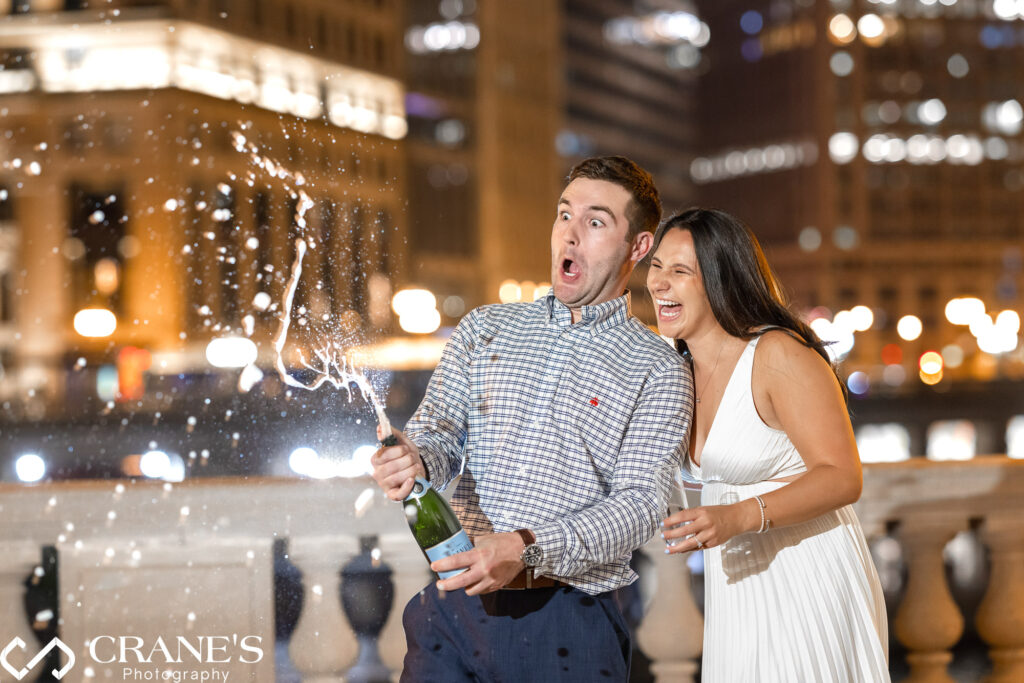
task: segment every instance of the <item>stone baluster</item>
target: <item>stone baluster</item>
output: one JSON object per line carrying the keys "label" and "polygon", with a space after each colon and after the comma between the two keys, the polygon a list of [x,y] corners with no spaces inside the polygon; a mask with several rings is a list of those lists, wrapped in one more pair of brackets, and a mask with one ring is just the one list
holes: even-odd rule
{"label": "stone baluster", "polygon": [[379,542],[383,560],[392,570],[393,596],[392,607],[385,625],[379,637],[379,648],[382,661],[393,673],[393,680],[397,681],[401,672],[406,651],[406,642],[402,621],[405,606],[412,598],[431,582],[433,575],[422,552],[409,533],[382,534]]}
{"label": "stone baluster", "polygon": [[697,658],[701,655],[703,642],[703,618],[693,598],[690,573],[686,561],[689,555],[666,555],[664,541],[657,535],[643,548],[653,564],[654,582],[644,619],[636,631],[638,645],[652,662],[651,671],[657,683],[692,683],[698,667]]}
{"label": "stone baluster", "polygon": [[986,683],[1006,683],[1024,681],[1024,521],[1018,512],[989,515],[981,527],[981,540],[988,546],[991,560],[991,571],[988,588],[976,614],[976,624],[979,635],[991,647],[989,653],[994,668]]}
{"label": "stone baluster", "polygon": [[324,537],[298,537],[289,540],[289,559],[301,570],[304,596],[300,617],[290,642],[288,651],[294,667],[303,674],[303,683],[341,683],[344,679],[343,674],[355,661],[358,650],[356,636],[343,613],[339,592],[341,568],[358,553],[358,539],[354,536],[338,536]]}
{"label": "stone baluster", "polygon": [[907,659],[911,673],[906,680],[911,683],[953,683],[953,679],[948,675],[947,668],[952,659],[951,649],[961,637],[964,625],[963,617],[954,601],[947,582],[943,557],[943,549],[956,533],[966,529],[966,519],[943,517],[940,513],[932,512],[901,520],[898,532],[908,562],[908,579],[904,598],[898,609],[894,623],[896,637],[910,650]]}
{"label": "stone baluster", "polygon": [[9,653],[7,659],[10,665],[16,668],[24,667],[38,651],[38,643],[30,626],[30,619],[25,613],[24,597],[25,591],[25,580],[41,562],[41,550],[38,545],[15,542],[1,542],[0,547],[0,646],[5,646],[16,638],[20,638],[25,644],[25,649],[15,648]]}

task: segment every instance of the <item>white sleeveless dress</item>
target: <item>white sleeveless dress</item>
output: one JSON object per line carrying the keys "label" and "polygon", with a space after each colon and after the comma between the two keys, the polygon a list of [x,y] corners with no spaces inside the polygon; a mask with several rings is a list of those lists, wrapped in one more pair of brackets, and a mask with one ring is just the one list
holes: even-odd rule
{"label": "white sleeveless dress", "polygon": [[[802,524],[737,536],[721,546],[705,550],[705,626],[702,683],[838,682],[867,683],[890,680],[887,664],[887,621],[881,586],[855,511],[847,506]],[[767,481],[807,471],[803,461],[786,434],[765,425],[756,411],[750,387],[757,337],[745,349],[731,376],[704,447],[699,468],[687,457],[689,473],[703,483],[702,506],[729,504],[782,488],[787,483]]]}

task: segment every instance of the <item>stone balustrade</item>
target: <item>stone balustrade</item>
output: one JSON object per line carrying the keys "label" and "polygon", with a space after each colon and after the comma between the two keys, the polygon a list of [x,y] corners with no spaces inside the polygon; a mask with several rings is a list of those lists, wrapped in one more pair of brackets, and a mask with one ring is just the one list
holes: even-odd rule
{"label": "stone balustrade", "polygon": [[[125,665],[145,672],[160,669],[217,670],[232,680],[274,681],[274,625],[273,542],[285,538],[290,560],[302,573],[302,611],[287,652],[305,682],[342,681],[359,654],[359,642],[343,612],[339,596],[340,569],[360,552],[360,538],[376,537],[391,556],[392,577],[400,600],[407,600],[428,582],[430,574],[398,506],[377,493],[370,480],[201,479],[175,485],[142,481],[97,481],[0,487],[0,610],[0,647],[18,636],[28,645],[26,654],[14,649],[7,658],[15,668],[27,662],[38,648],[21,607],[25,580],[39,564],[43,545],[56,547],[58,553],[60,638],[76,653],[76,665],[63,680],[125,680]],[[197,664],[190,651],[178,658],[177,637],[184,637],[194,648],[206,638],[217,638],[213,659],[232,661]],[[381,645],[387,663],[400,666],[404,641],[400,624],[388,623]],[[144,662],[129,648],[126,663],[97,661],[88,648],[97,639],[98,660],[121,659],[117,642],[107,636],[141,638]],[[159,637],[182,664],[163,667],[165,655],[148,656]],[[262,657],[240,650],[237,641],[246,637],[262,651]]]}
{"label": "stone balustrade", "polygon": [[944,551],[949,541],[960,532],[975,528],[989,554],[991,571],[985,595],[975,617],[976,630],[988,646],[993,668],[989,683],[1024,680],[1024,462],[1000,456],[980,456],[965,462],[933,462],[922,459],[866,466],[863,495],[855,507],[870,541],[890,529],[899,541],[907,565],[905,589],[893,623],[896,638],[908,649],[909,682],[953,682],[947,671],[954,647],[965,629],[965,617],[953,599],[945,572]]}
{"label": "stone balustrade", "polygon": [[[77,482],[0,488],[0,647],[20,637],[27,647],[10,649],[6,659],[14,668],[25,666],[39,649],[22,606],[25,580],[39,564],[43,546],[58,550],[60,638],[75,652],[76,663],[64,680],[126,680],[126,666],[134,670],[181,669],[220,671],[238,680],[274,681],[274,632],[273,543],[283,538],[291,561],[302,573],[302,611],[288,647],[289,657],[306,682],[360,680],[368,644],[354,632],[339,598],[340,568],[359,553],[361,539],[374,538],[380,560],[392,571],[393,603],[371,655],[396,673],[404,655],[401,609],[430,579],[429,570],[406,527],[400,509],[375,491],[369,480],[207,479],[172,485],[149,482]],[[967,462],[935,463],[923,460],[866,466],[864,492],[856,507],[870,541],[898,542],[907,573],[902,598],[892,617],[893,634],[908,649],[909,681],[951,681],[947,669],[966,624],[947,583],[944,550],[954,535],[971,528],[988,550],[990,579],[974,620],[977,632],[989,647],[993,683],[1024,680],[1024,461],[986,455]],[[665,555],[659,538],[643,550],[649,559],[642,580],[647,612],[635,635],[658,683],[695,681],[701,649],[702,620],[683,557]],[[152,646],[160,637],[178,654],[180,637],[194,648],[207,644],[201,654],[219,661],[198,663],[187,649],[178,664],[166,664]],[[129,663],[121,662],[118,637],[134,637],[145,646],[124,653]],[[258,658],[238,645],[247,635],[262,653]],[[148,654],[150,663],[135,661]]]}

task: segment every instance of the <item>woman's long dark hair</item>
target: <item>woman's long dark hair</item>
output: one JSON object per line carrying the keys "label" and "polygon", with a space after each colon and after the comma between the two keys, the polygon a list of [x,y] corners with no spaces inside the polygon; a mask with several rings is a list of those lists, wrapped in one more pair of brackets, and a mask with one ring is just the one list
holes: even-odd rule
{"label": "woman's long dark hair", "polygon": [[[785,329],[826,360],[839,379],[835,366],[826,350],[826,345],[808,325],[789,309],[782,289],[772,272],[756,237],[742,221],[723,211],[715,209],[691,208],[673,216],[660,226],[655,236],[653,253],[667,233],[675,229],[688,230],[692,236],[697,259],[710,307],[719,325],[730,335],[748,340],[774,327]],[[691,358],[683,340],[677,340],[677,348],[685,357]],[[847,396],[845,384],[839,380],[842,391]]]}

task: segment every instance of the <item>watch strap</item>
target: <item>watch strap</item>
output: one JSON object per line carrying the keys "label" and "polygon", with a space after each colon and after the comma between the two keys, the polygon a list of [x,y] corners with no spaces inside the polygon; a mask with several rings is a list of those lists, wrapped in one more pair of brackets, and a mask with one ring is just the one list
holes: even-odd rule
{"label": "watch strap", "polygon": [[536,542],[536,536],[531,530],[527,529],[518,529],[513,533],[517,533],[521,538],[524,544],[524,548],[533,544]]}

